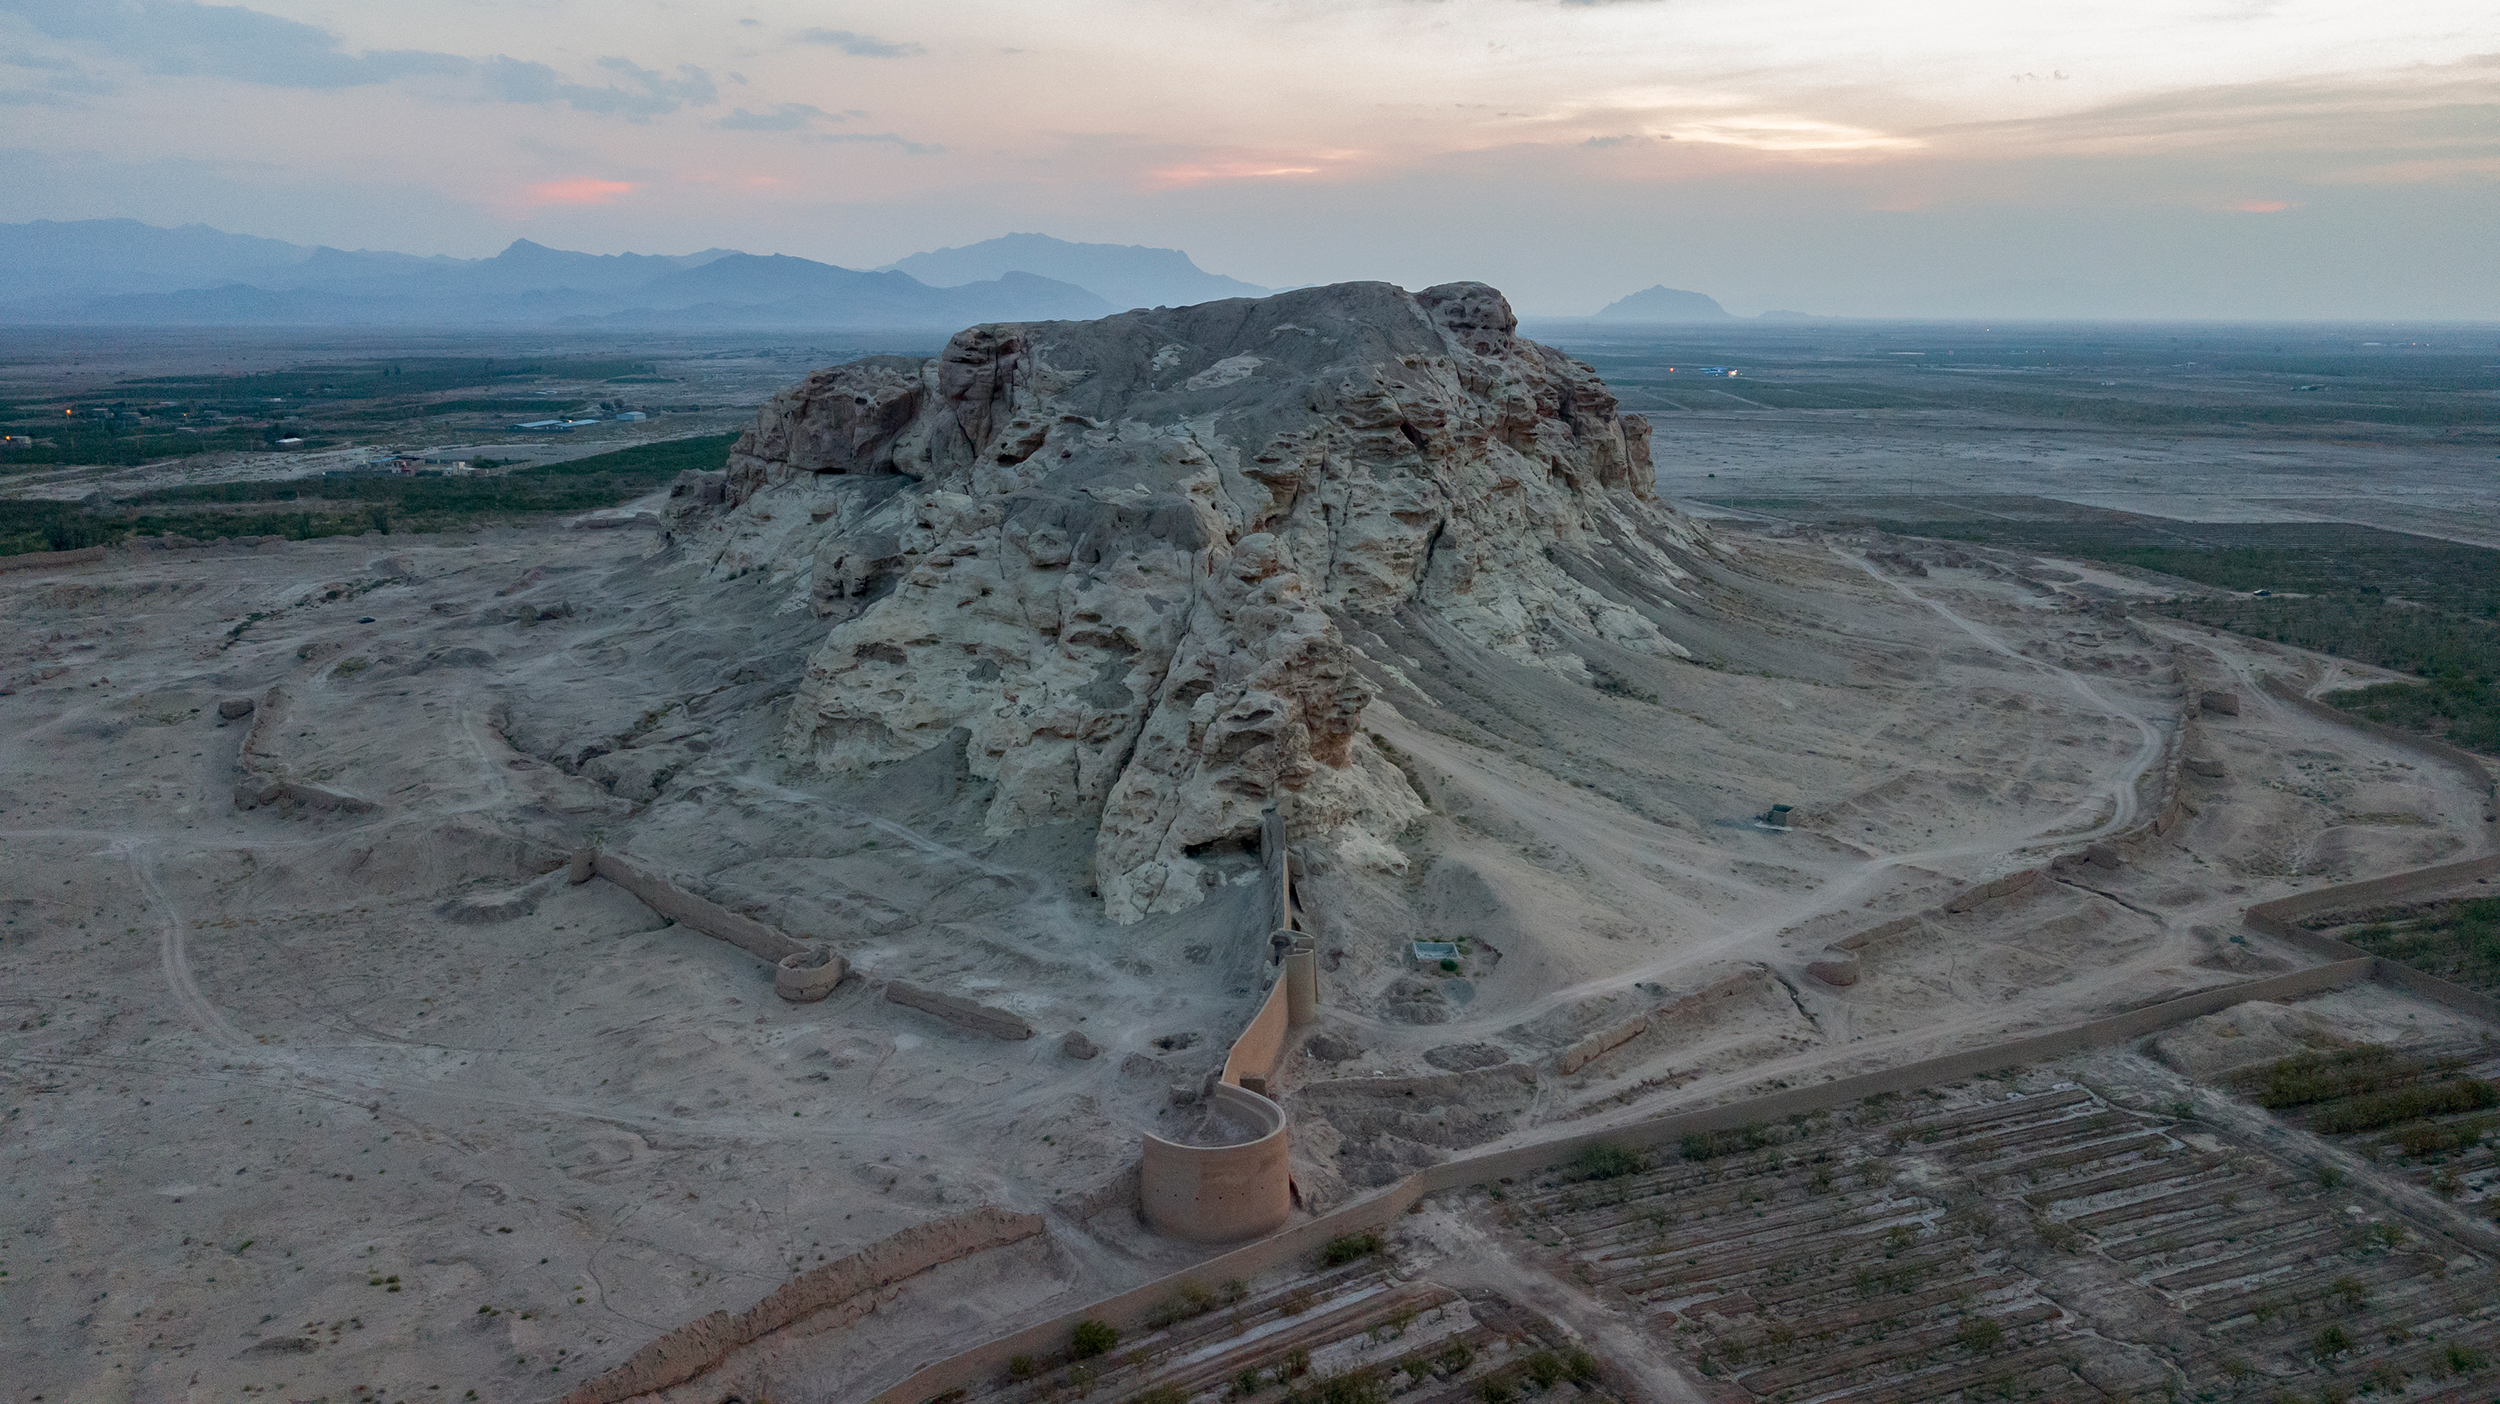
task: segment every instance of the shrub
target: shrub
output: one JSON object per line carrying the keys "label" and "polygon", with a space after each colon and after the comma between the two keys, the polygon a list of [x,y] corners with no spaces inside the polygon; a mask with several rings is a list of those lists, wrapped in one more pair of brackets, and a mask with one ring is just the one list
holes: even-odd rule
{"label": "shrub", "polygon": [[1681,1138],[1679,1148],[1683,1159],[1698,1161],[1760,1149],[1775,1143],[1770,1129],[1757,1124],[1728,1130],[1690,1133]]}
{"label": "shrub", "polygon": [[1350,1263],[1379,1252],[1383,1246],[1383,1240],[1377,1232],[1366,1231],[1332,1238],[1321,1249],[1319,1257],[1321,1267],[1333,1267]]}
{"label": "shrub", "polygon": [[2264,1070],[2263,1083],[2255,1098],[2260,1105],[2276,1111],[2378,1090],[2392,1078],[2404,1077],[2406,1070],[2396,1066],[2392,1050],[2380,1046],[2368,1045],[2331,1052],[2304,1051],[2274,1063]]}
{"label": "shrub", "polygon": [[1574,1349],[1566,1356],[1565,1363],[1568,1376],[1573,1382],[1584,1385],[1594,1383],[1600,1375],[1600,1363],[1593,1354],[1584,1349]]}
{"label": "shrub", "polygon": [[1163,1384],[1148,1389],[1134,1398],[1131,1404],[1188,1404],[1190,1396],[1187,1392],[1172,1384]]}
{"label": "shrub", "polygon": [[1071,1334],[1071,1354],[1079,1360],[1104,1355],[1117,1344],[1119,1337],[1118,1329],[1105,1322],[1093,1318],[1078,1322]]}
{"label": "shrub", "polygon": [[1596,1180],[1619,1178],[1639,1173],[1647,1168],[1646,1158],[1637,1151],[1599,1141],[1587,1147],[1574,1162],[1581,1179]]}
{"label": "shrub", "polygon": [[2500,1092],[2484,1081],[2467,1078],[2393,1091],[2356,1096],[2320,1110],[2312,1123],[2318,1133],[2331,1135],[2370,1130],[2429,1118],[2487,1109],[2500,1104]]}
{"label": "shrub", "polygon": [[2003,1342],[2004,1328],[1995,1320],[1982,1316],[1968,1317],[1957,1334],[1957,1340],[1966,1349],[1976,1353],[1983,1353],[1994,1350]]}
{"label": "shrub", "polygon": [[2486,1358],[2482,1353],[2460,1344],[2451,1344],[2445,1350],[2445,1361],[2451,1371],[2462,1373],[2480,1370],[2487,1364]]}
{"label": "shrub", "polygon": [[1483,1404],[1509,1404],[1515,1398],[1515,1392],[1507,1380],[1497,1377],[1481,1380],[1477,1393]]}
{"label": "shrub", "polygon": [[1388,1393],[1386,1372],[1377,1368],[1367,1368],[1319,1378],[1306,1387],[1290,1394],[1284,1404],[1386,1404]]}
{"label": "shrub", "polygon": [[1547,1389],[1561,1381],[1565,1372],[1561,1360],[1550,1352],[1537,1352],[1524,1358],[1521,1364],[1522,1372],[1540,1389]]}
{"label": "shrub", "polygon": [[2319,1331],[2313,1339],[2314,1352],[2321,1359],[2330,1359],[2350,1352],[2353,1347],[2352,1338],[2339,1326],[2330,1325]]}
{"label": "shrub", "polygon": [[1006,1367],[1010,1380],[1022,1381],[1030,1378],[1037,1372],[1037,1363],[1030,1354],[1018,1354],[1010,1357]]}
{"label": "shrub", "polygon": [[1454,1374],[1462,1372],[1471,1366],[1475,1358],[1474,1351],[1467,1341],[1454,1337],[1445,1344],[1435,1357],[1435,1362],[1443,1371]]}

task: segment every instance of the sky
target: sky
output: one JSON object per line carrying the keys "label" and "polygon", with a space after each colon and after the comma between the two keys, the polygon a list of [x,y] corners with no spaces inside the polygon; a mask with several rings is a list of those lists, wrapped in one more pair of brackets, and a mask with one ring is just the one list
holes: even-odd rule
{"label": "sky", "polygon": [[707,3],[690,0],[253,0],[0,0],[0,179],[10,220],[125,217],[333,245],[479,257],[519,238],[602,253],[737,248],[865,267],[1015,231],[1186,249],[1203,267],[1271,287],[1375,277],[1414,287],[1468,277],[1502,286],[1524,315],[1580,315],[1652,283],[1709,292],[1741,315],[1774,308],[1846,316],[2500,319],[2500,6],[2489,0],[2067,0],[1077,0]]}

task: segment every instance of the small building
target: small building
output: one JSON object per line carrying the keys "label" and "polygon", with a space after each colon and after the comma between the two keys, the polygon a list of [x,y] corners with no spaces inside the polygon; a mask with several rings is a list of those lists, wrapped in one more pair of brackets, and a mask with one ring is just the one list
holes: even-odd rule
{"label": "small building", "polygon": [[521,422],[510,426],[511,430],[522,432],[559,433],[571,432],[573,426],[571,422],[555,419]]}
{"label": "small building", "polygon": [[640,411],[627,411],[613,416],[617,422],[643,422],[647,417],[645,413]]}

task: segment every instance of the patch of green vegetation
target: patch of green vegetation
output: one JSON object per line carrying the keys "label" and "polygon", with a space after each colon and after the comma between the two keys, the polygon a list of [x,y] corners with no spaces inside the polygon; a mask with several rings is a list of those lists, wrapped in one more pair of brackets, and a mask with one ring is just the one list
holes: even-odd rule
{"label": "patch of green vegetation", "polygon": [[2269,1065],[2259,1075],[2262,1081],[2254,1100],[2270,1110],[2285,1110],[2337,1099],[2368,1094],[2415,1079],[2422,1065],[2397,1059],[2392,1049],[2377,1045],[2363,1045],[2329,1052],[2303,1051]]}
{"label": "patch of green vegetation", "polygon": [[2003,1341],[2005,1333],[2000,1323],[1986,1316],[1973,1315],[1966,1318],[1956,1337],[1959,1344],[1973,1353],[1982,1354],[1995,1350]]}
{"label": "patch of green vegetation", "polygon": [[2414,732],[2443,737],[2455,745],[2500,755],[2500,691],[2491,676],[2469,676],[2453,666],[2424,684],[2388,683],[2328,693],[2325,701],[2375,722]]}
{"label": "patch of green vegetation", "polygon": [[2389,683],[2331,694],[2325,700],[2386,725],[2444,738],[2458,745],[2500,755],[2500,551],[2355,525],[2332,523],[2196,523],[2149,518],[2066,521],[1908,520],[1906,503],[1895,512],[1876,510],[1853,515],[1896,532],[2016,548],[2140,569],[2241,593],[2230,597],[2187,592],[2141,609],[2255,638],[2341,656],[2428,680],[2421,684]]}
{"label": "patch of green vegetation", "polygon": [[2500,1104],[2500,1092],[2482,1080],[2463,1078],[2348,1099],[2323,1108],[2311,1118],[2312,1129],[2329,1135],[2381,1129],[2428,1118],[2484,1110]]}
{"label": "patch of green vegetation", "polygon": [[1761,1149],[1775,1143],[1776,1138],[1769,1128],[1756,1124],[1727,1130],[1691,1133],[1682,1137],[1678,1147],[1682,1156],[1686,1160],[1706,1160],[1726,1155]]}
{"label": "patch of green vegetation", "polygon": [[1288,1392],[1281,1404],[1386,1404],[1389,1394],[1389,1371],[1375,1366],[1316,1378]]}
{"label": "patch of green vegetation", "polygon": [[1119,1331],[1107,1322],[1095,1319],[1087,1319],[1079,1322],[1072,1328],[1070,1352],[1075,1359],[1086,1359],[1105,1354],[1118,1344]]}
{"label": "patch of green vegetation", "polygon": [[[146,420],[81,422],[64,418],[60,424],[10,425],[5,439],[0,439],[0,470],[73,464],[126,466],[215,452],[235,452],[269,448],[280,435],[275,425],[226,425],[184,433],[168,423],[153,424]],[[307,446],[320,446],[308,438]]]}
{"label": "patch of green vegetation", "polygon": [[1320,1249],[1319,1262],[1322,1267],[1336,1267],[1378,1253],[1383,1246],[1383,1238],[1376,1232],[1366,1232],[1333,1237]]}
{"label": "patch of green vegetation", "polygon": [[737,435],[721,434],[666,441],[507,473],[436,477],[375,476],[206,484],[156,490],[120,500],[102,513],[90,513],[78,504],[0,499],[0,555],[116,543],[133,535],[177,534],[202,539],[265,535],[301,539],[379,531],[431,531],[486,520],[506,521],[613,506],[650,492],[685,470],[709,471],[721,468]]}
{"label": "patch of green vegetation", "polygon": [[2370,925],[2344,937],[2353,944],[2378,955],[2484,992],[2500,991],[2500,898],[2484,898],[2456,903],[2433,913],[2402,923]]}
{"label": "patch of green vegetation", "polygon": [[[548,380],[659,383],[645,362],[608,358],[409,358],[394,362],[305,366],[249,375],[188,375],[127,380],[105,390],[58,401],[0,405],[0,470],[68,464],[128,466],[207,453],[267,450],[292,437],[308,450],[334,442],[326,431],[372,421],[403,421],[430,414],[465,412],[550,415],[585,398],[520,398],[525,382]],[[507,394],[424,403],[426,397],[465,389],[504,390]]]}
{"label": "patch of green vegetation", "polygon": [[610,358],[480,358],[426,357],[384,362],[312,365],[239,376],[172,376],[129,380],[121,383],[164,398],[271,399],[327,398],[340,399],[433,393],[514,380],[549,378],[588,381],[651,373],[648,363]]}
{"label": "patch of green vegetation", "polygon": [[1648,1158],[1638,1151],[1607,1142],[1597,1142],[1586,1147],[1573,1163],[1576,1178],[1584,1180],[1602,1180],[1620,1178],[1640,1173],[1649,1168]]}

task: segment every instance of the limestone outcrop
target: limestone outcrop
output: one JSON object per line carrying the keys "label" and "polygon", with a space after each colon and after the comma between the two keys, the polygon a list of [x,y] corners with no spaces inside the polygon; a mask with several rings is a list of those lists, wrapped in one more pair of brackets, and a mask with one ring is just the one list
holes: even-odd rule
{"label": "limestone outcrop", "polygon": [[794,699],[785,739],[795,756],[833,772],[858,773],[950,743],[993,789],[985,822],[993,834],[1064,822],[1094,826],[1094,881],[1115,921],[1195,905],[1209,878],[1192,855],[1252,837],[1262,808],[1278,804],[1294,834],[1357,861],[1395,861],[1385,841],[1421,810],[1405,779],[1361,734],[1368,694],[1338,621],[1422,608],[1509,657],[1585,676],[1577,639],[1673,658],[1676,598],[1708,536],[1655,499],[1646,420],[1623,413],[1592,369],[1523,338],[1499,292],[1463,282],[1411,294],[1387,284],[1359,283],[1078,322],[969,328],[932,361],[878,356],[821,371],[772,400],[734,449],[721,487],[680,495],[676,523],[715,550],[720,573],[766,568],[793,582],[831,626]]}

